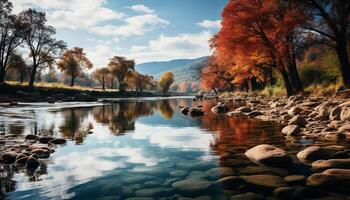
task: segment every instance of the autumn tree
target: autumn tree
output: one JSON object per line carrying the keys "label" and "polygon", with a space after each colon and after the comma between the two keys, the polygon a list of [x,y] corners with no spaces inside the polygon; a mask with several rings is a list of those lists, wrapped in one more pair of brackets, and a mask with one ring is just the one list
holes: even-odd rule
{"label": "autumn tree", "polygon": [[105,68],[100,68],[95,70],[93,73],[93,78],[96,80],[102,85],[102,89],[105,90],[106,83],[107,79],[110,74],[110,72],[108,68],[104,67]]}
{"label": "autumn tree", "polygon": [[235,60],[239,60],[239,65],[244,66],[254,66],[255,60],[251,58],[257,55],[265,61],[264,65],[278,70],[282,76],[286,87],[287,94],[290,95],[302,90],[302,86],[299,77],[295,60],[295,39],[296,29],[305,21],[305,17],[297,6],[284,0],[230,0],[226,6],[222,14],[222,27],[219,33],[211,40],[211,45],[215,50],[215,56],[220,58],[219,62],[230,63]]}
{"label": "autumn tree", "polygon": [[173,73],[169,72],[165,72],[160,79],[158,83],[158,87],[159,91],[163,93],[168,92],[168,91],[170,87],[174,82],[174,77]]}
{"label": "autumn tree", "polygon": [[66,75],[71,77],[71,81],[70,86],[73,87],[75,82],[76,78],[83,75],[85,70],[92,69],[93,65],[87,57],[83,50],[83,48],[75,47],[73,49],[67,50],[64,52],[63,56],[60,60],[57,65],[60,70]]}
{"label": "autumn tree", "polygon": [[6,73],[8,70],[8,64],[10,57],[13,53],[16,48],[23,42],[23,37],[27,30],[25,22],[24,24],[16,15],[12,14],[12,7],[13,7],[12,3],[7,0],[1,0],[0,3],[0,83],[4,83]]}
{"label": "autumn tree", "polygon": [[24,83],[24,78],[26,77],[28,70],[28,66],[21,55],[15,52],[13,52],[10,57],[8,62],[8,66],[7,68],[12,70],[18,75],[18,79],[22,85],[23,81]]}
{"label": "autumn tree", "polygon": [[340,65],[340,70],[342,73],[342,77],[344,86],[350,88],[350,73],[349,48],[348,50],[350,31],[350,0],[327,0],[329,1],[321,0],[296,0],[292,2],[297,2],[303,7],[304,12],[308,14],[308,23],[304,25],[304,28],[307,29],[309,34],[313,34],[319,37],[324,38],[328,40],[328,44],[334,49],[337,55]]}
{"label": "autumn tree", "polygon": [[39,67],[48,63],[51,63],[60,58],[62,53],[66,47],[66,43],[61,40],[57,40],[52,37],[56,34],[56,29],[46,24],[47,20],[46,17],[45,12],[38,11],[33,9],[29,9],[24,11],[19,14],[19,19],[28,26],[24,39],[29,49],[30,56],[32,60],[32,63],[30,75],[29,86],[33,87],[37,72]]}
{"label": "autumn tree", "polygon": [[108,66],[109,70],[110,70],[112,75],[113,75],[118,79],[119,87],[119,91],[121,92],[125,91],[125,89],[127,85],[124,80],[127,75],[135,70],[135,64],[134,60],[129,60],[124,57],[114,56],[114,57],[110,59]]}

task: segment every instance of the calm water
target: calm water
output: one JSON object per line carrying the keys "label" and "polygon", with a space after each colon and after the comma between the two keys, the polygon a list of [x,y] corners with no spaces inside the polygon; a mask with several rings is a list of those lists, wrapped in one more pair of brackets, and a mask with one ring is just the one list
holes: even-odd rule
{"label": "calm water", "polygon": [[[235,165],[229,159],[239,158],[246,149],[255,145],[263,143],[274,144],[278,146],[285,146],[285,142],[279,131],[279,127],[272,123],[249,119],[228,118],[224,115],[215,115],[209,110],[216,102],[196,102],[192,103],[191,99],[138,99],[122,100],[117,103],[104,105],[86,104],[57,104],[53,105],[37,104],[16,108],[0,108],[0,129],[5,132],[20,135],[30,134],[47,135],[52,135],[65,138],[69,140],[68,144],[56,147],[56,152],[33,174],[28,174],[24,169],[10,168],[10,179],[2,179],[3,189],[7,190],[6,199],[123,199],[140,196],[147,197],[176,199],[182,196],[201,196],[206,195],[216,199],[224,197],[225,190],[220,185],[216,185],[207,190],[194,193],[184,194],[174,189],[171,184],[187,177],[200,177],[211,182],[220,178],[220,174],[215,174],[215,168]],[[182,115],[178,110],[178,106],[191,105],[202,105],[208,114],[202,117],[193,119]]]}

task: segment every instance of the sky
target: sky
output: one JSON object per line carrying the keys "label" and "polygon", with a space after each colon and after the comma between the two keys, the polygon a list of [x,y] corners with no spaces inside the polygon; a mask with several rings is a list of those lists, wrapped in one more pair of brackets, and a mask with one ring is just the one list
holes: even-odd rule
{"label": "sky", "polygon": [[228,0],[12,0],[14,7],[14,12],[17,13],[28,8],[35,8],[46,12],[48,20],[48,24],[55,27],[57,31],[56,38],[66,41],[69,48],[77,46],[84,48],[88,57],[93,63],[95,67],[104,67],[108,64],[108,59],[114,56],[124,56],[130,59],[134,59],[137,64],[146,62],[157,61],[165,61],[174,59],[195,58],[205,56],[210,54],[210,49],[208,45],[208,41],[220,28],[220,15],[223,8]]}

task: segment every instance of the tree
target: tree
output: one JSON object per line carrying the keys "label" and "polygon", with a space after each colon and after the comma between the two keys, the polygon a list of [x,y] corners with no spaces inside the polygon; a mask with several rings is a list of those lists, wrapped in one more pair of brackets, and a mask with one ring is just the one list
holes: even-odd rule
{"label": "tree", "polygon": [[328,44],[335,49],[340,65],[340,69],[342,73],[343,83],[346,87],[350,88],[350,65],[348,47],[349,43],[350,29],[350,1],[348,0],[296,0],[299,4],[303,6],[304,11],[309,15],[308,23],[303,27],[310,31],[307,33],[312,33],[327,39],[329,41]]}
{"label": "tree", "polygon": [[56,33],[55,28],[54,28],[45,24],[47,20],[46,17],[45,12],[41,12],[33,9],[29,9],[20,13],[19,16],[20,20],[28,26],[27,32],[25,35],[24,39],[29,49],[30,55],[32,59],[32,63],[30,75],[29,86],[33,87],[37,71],[40,66],[47,63],[51,63],[60,58],[60,57],[65,48],[66,50],[66,45],[64,41],[54,39],[53,37]]}
{"label": "tree", "polygon": [[168,92],[168,91],[170,87],[174,82],[174,77],[173,73],[169,72],[165,72],[161,78],[160,79],[158,83],[158,87],[159,91],[163,93]]}
{"label": "tree", "polygon": [[[287,94],[290,95],[302,90],[302,88],[297,70],[295,59],[295,43],[296,29],[305,21],[305,17],[301,11],[295,5],[284,0],[230,0],[226,6],[222,14],[222,27],[220,31],[211,41],[211,45],[215,50],[215,55],[218,59],[219,68],[223,66],[230,68],[234,65],[240,64],[236,69],[242,69],[239,67],[249,67],[244,71],[251,71],[249,68],[255,67],[256,60],[251,58],[257,57],[264,60],[264,65],[278,70],[281,74],[285,83]],[[231,72],[231,75],[236,74]]]}
{"label": "tree", "polygon": [[108,66],[109,69],[114,76],[117,77],[119,85],[119,90],[120,92],[124,92],[127,85],[124,80],[127,75],[135,70],[135,64],[134,60],[129,60],[124,57],[114,56],[114,57],[110,59]]}
{"label": "tree", "polygon": [[90,69],[94,66],[93,65],[86,56],[86,55],[83,50],[83,48],[75,47],[73,49],[67,50],[64,52],[63,56],[58,63],[58,69],[60,69],[66,75],[71,77],[71,81],[70,86],[73,87],[75,82],[75,79],[80,76],[81,77],[83,76],[85,68],[86,69]]}
{"label": "tree", "polygon": [[108,76],[109,76],[110,72],[108,68],[104,67],[105,68],[96,69],[93,73],[93,78],[99,82],[102,86],[102,89],[105,90],[106,81]]}
{"label": "tree", "polygon": [[6,72],[9,70],[8,65],[9,59],[12,54],[17,47],[23,42],[23,35],[26,34],[26,25],[15,15],[11,14],[13,5],[7,0],[1,0],[0,5],[0,83],[3,83],[5,78]]}
{"label": "tree", "polygon": [[17,75],[18,75],[20,83],[22,84],[26,75],[27,75],[28,67],[28,66],[24,60],[21,55],[15,52],[13,52],[10,57],[8,63],[7,69],[11,69],[14,70]]}

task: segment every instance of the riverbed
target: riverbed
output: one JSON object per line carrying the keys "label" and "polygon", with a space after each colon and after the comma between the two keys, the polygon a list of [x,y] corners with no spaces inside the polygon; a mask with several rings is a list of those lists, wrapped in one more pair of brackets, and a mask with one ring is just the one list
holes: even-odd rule
{"label": "riverbed", "polygon": [[[280,186],[258,185],[245,182],[240,178],[256,175],[271,175],[283,178],[292,176],[300,178],[291,185],[308,191],[300,191],[306,198],[325,197],[344,198],[347,194],[343,191],[323,191],[318,188],[305,187],[305,178],[311,173],[308,166],[296,164],[287,168],[275,168],[256,165],[246,158],[244,152],[258,144],[270,144],[285,150],[292,154],[317,141],[304,139],[288,140],[281,134],[282,127],[275,122],[263,121],[246,117],[230,117],[224,114],[216,114],[209,111],[217,102],[211,100],[203,101],[192,101],[191,97],[176,98],[142,98],[122,99],[108,103],[64,103],[48,104],[44,103],[24,104],[14,107],[0,107],[0,133],[13,135],[22,140],[24,135],[32,134],[40,136],[50,136],[67,139],[67,144],[55,145],[55,150],[48,159],[40,159],[40,167],[33,172],[29,172],[25,168],[14,165],[5,165],[1,167],[1,188],[3,197],[7,199],[148,199],[177,199],[186,198],[209,199],[242,199],[252,197],[256,199],[275,198],[273,191]],[[205,116],[191,118],[182,114],[178,109],[184,106],[199,106],[206,112]],[[323,146],[332,146],[334,143],[328,143]],[[306,196],[309,191],[315,194]]]}

